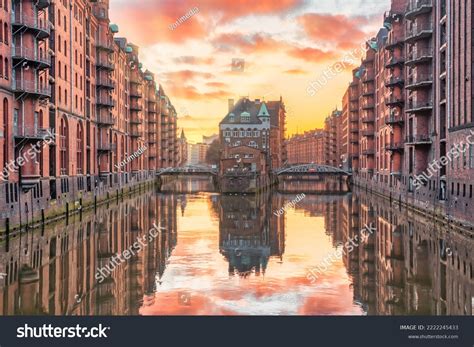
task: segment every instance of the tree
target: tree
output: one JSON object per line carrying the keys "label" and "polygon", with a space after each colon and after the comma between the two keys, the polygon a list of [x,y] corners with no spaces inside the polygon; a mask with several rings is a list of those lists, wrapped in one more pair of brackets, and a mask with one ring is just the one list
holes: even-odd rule
{"label": "tree", "polygon": [[221,147],[220,143],[218,139],[215,139],[209,146],[206,153],[206,163],[212,165],[218,165],[220,160],[220,155]]}

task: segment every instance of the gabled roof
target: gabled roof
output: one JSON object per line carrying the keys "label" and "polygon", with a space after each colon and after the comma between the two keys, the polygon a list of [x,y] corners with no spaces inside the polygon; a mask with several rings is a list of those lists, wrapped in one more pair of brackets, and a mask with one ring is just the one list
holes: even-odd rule
{"label": "gabled roof", "polygon": [[[259,116],[270,115],[271,125],[274,126],[279,126],[279,112],[280,108],[284,108],[282,101],[268,101],[268,102],[256,100],[257,101],[252,101],[247,98],[241,98],[235,105],[231,112],[228,113],[220,123],[221,124],[263,124]],[[242,122],[241,115],[244,111],[250,114],[250,121],[246,122]],[[229,121],[232,114],[235,117],[233,122]]]}

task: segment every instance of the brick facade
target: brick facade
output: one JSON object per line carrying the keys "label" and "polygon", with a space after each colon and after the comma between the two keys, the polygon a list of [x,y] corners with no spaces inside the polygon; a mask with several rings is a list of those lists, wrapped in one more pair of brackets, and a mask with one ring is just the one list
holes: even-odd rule
{"label": "brick facade", "polygon": [[[98,2],[82,0],[34,1],[16,0],[7,2],[0,9],[2,32],[0,47],[1,68],[0,81],[1,112],[0,123],[0,163],[4,178],[0,184],[0,212],[3,230],[6,219],[12,225],[19,221],[19,210],[27,217],[35,219],[53,204],[57,207],[72,203],[96,192],[109,189],[120,189],[131,183],[144,180],[159,168],[177,165],[176,112],[168,97],[151,72],[144,70],[138,58],[138,47],[117,36],[118,26],[109,22],[109,4],[107,0]],[[141,148],[146,148],[140,156],[126,161]],[[16,162],[20,168],[9,169]]]}

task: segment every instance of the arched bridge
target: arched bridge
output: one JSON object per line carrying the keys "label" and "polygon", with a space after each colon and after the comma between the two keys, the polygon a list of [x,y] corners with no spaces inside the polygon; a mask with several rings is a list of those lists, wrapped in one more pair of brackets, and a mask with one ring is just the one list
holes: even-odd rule
{"label": "arched bridge", "polygon": [[281,168],[273,170],[274,174],[279,175],[332,175],[349,176],[353,175],[349,172],[336,167],[318,164],[304,164],[300,165],[295,165]]}
{"label": "arched bridge", "polygon": [[187,165],[180,167],[172,167],[160,169],[156,173],[157,176],[172,175],[210,175],[217,176],[218,170],[209,166],[199,165]]}

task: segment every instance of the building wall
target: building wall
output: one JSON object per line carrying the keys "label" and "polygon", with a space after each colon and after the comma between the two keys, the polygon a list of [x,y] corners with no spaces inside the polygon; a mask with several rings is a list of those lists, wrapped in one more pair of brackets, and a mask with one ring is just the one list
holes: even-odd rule
{"label": "building wall", "polygon": [[[7,220],[12,225],[19,221],[20,211],[31,220],[51,208],[60,208],[104,188],[119,188],[135,180],[142,180],[157,168],[176,165],[177,161],[176,121],[177,115],[163,88],[156,82],[152,73],[144,70],[138,59],[138,47],[115,35],[119,32],[119,26],[109,23],[109,1],[93,2],[83,0],[33,1],[22,0],[2,2],[0,17],[3,29],[0,41],[0,96],[1,100],[0,135],[0,167],[5,177],[0,184],[0,211],[2,223]],[[147,148],[142,154],[124,164],[120,165],[143,147]],[[9,169],[11,163],[22,163],[18,169]],[[160,114],[172,114],[169,118],[158,119]],[[156,101],[164,99],[166,103],[157,107]],[[160,143],[159,136],[167,140]]]}

